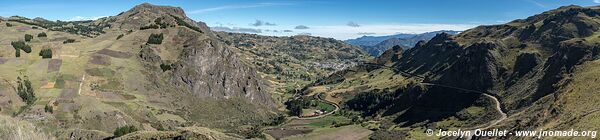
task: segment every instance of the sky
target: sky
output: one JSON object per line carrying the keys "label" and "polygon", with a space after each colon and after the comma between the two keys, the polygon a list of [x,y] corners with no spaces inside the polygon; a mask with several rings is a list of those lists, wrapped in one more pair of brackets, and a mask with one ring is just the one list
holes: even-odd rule
{"label": "sky", "polygon": [[116,15],[131,8],[136,5],[146,2],[157,5],[166,5],[180,7],[184,9],[188,17],[194,20],[204,22],[214,30],[251,33],[276,36],[288,36],[301,34],[333,38],[342,40],[364,36],[378,36],[402,33],[420,33],[441,30],[464,30],[481,25],[502,24],[516,19],[520,19],[562,6],[571,5],[589,6],[600,5],[600,0],[410,0],[365,0],[361,1],[353,0],[289,0],[285,1],[275,0],[154,0],[147,1],[137,0],[95,0],[18,0],[16,1],[0,1],[0,16],[6,17],[17,15],[31,18],[40,17],[51,20],[63,20],[67,21],[96,19],[102,17]]}

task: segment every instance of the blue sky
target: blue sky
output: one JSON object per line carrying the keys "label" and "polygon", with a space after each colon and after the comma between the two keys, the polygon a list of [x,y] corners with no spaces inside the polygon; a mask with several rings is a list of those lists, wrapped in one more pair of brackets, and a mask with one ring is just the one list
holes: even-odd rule
{"label": "blue sky", "polygon": [[8,17],[14,15],[29,17],[41,17],[52,20],[73,20],[94,19],[99,17],[115,15],[143,2],[147,2],[158,5],[166,5],[182,7],[189,17],[197,21],[202,21],[217,29],[224,30],[249,32],[266,35],[285,35],[308,34],[339,39],[355,38],[364,35],[386,35],[400,33],[419,33],[443,29],[462,30],[480,25],[499,24],[520,18],[524,18],[544,11],[571,4],[586,6],[600,5],[600,0],[411,0],[366,0],[362,1],[346,0],[303,0],[291,1],[257,0],[253,1],[247,0],[219,0],[171,1],[111,0],[94,1],[82,0],[56,0],[52,1],[42,0],[20,0],[16,1],[0,1],[0,16]]}

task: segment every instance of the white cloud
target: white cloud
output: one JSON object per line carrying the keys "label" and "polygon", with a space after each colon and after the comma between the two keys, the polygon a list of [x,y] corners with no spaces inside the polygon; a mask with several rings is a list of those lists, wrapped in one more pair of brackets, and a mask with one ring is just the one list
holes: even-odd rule
{"label": "white cloud", "polygon": [[593,0],[594,3],[600,3],[600,0]]}
{"label": "white cloud", "polygon": [[73,17],[65,21],[80,21],[91,20],[95,20],[101,18],[106,17],[108,16],[102,16],[90,17],[77,16]]}
{"label": "white cloud", "polygon": [[442,30],[455,30],[462,31],[467,29],[472,28],[477,26],[477,24],[418,24],[381,24],[363,25],[359,28],[351,27],[346,25],[326,26],[313,26],[309,29],[305,30],[305,32],[309,32],[316,36],[330,37],[342,40],[359,37],[365,34],[361,33],[368,33],[373,36],[390,35],[400,33],[421,33]]}
{"label": "white cloud", "polygon": [[228,5],[216,7],[202,9],[194,10],[187,13],[192,14],[199,14],[209,12],[225,10],[238,9],[255,8],[262,7],[279,6],[290,5],[294,5],[290,3],[255,3],[257,4],[239,5]]}
{"label": "white cloud", "polygon": [[235,27],[229,28],[231,27],[225,27],[219,26],[221,27],[210,27],[211,30],[216,31],[232,32],[239,33],[252,33],[257,34],[262,33],[262,30],[260,29],[251,28]]}
{"label": "white cloud", "polygon": [[[388,24],[364,24],[359,27],[361,28],[352,27],[345,24],[324,26],[312,25],[304,25],[311,28],[299,30],[301,29],[295,29],[297,25],[288,25],[268,26],[263,26],[257,27],[249,25],[243,26],[231,26],[227,28],[220,28],[224,31],[253,33],[262,35],[277,36],[291,36],[301,34],[309,34],[313,36],[328,37],[343,40],[360,37],[364,35],[376,36],[391,35],[401,33],[422,33],[443,30],[450,30],[463,31],[467,29],[475,27],[482,24],[444,24],[422,23],[392,23]],[[214,29],[220,25],[214,25],[210,28]],[[278,32],[273,32],[273,30],[278,30]],[[270,32],[265,31],[270,29]]]}

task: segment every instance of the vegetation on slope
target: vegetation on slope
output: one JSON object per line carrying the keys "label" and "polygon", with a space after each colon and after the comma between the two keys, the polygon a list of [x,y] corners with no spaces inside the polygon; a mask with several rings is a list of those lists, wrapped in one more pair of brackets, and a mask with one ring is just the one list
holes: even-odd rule
{"label": "vegetation on slope", "polygon": [[269,83],[270,91],[273,91],[279,100],[283,102],[293,94],[300,90],[301,88],[315,80],[328,75],[335,71],[341,70],[350,67],[367,60],[369,57],[358,48],[330,38],[325,38],[305,36],[281,37],[272,37],[248,34],[234,33],[217,32],[218,37],[224,42],[234,48],[240,57],[248,63],[252,64]]}

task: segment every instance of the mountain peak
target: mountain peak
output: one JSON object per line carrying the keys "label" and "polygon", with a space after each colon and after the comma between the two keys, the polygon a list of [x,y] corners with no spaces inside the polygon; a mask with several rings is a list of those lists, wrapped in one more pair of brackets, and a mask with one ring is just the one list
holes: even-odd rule
{"label": "mountain peak", "polygon": [[143,3],[135,6],[127,12],[139,13],[143,13],[141,14],[148,13],[161,14],[165,14],[174,15],[180,17],[186,17],[185,13],[183,9],[179,7],[165,6],[161,6],[155,5],[148,3]]}
{"label": "mountain peak", "polygon": [[207,26],[202,22],[197,22],[187,17],[183,9],[179,7],[165,6],[161,6],[155,5],[148,3],[143,3],[133,7],[129,10],[108,18],[98,20],[99,24],[108,24],[112,27],[117,28],[128,30],[134,30],[153,29],[173,27],[180,26],[184,26],[196,31],[205,33],[210,32]]}

